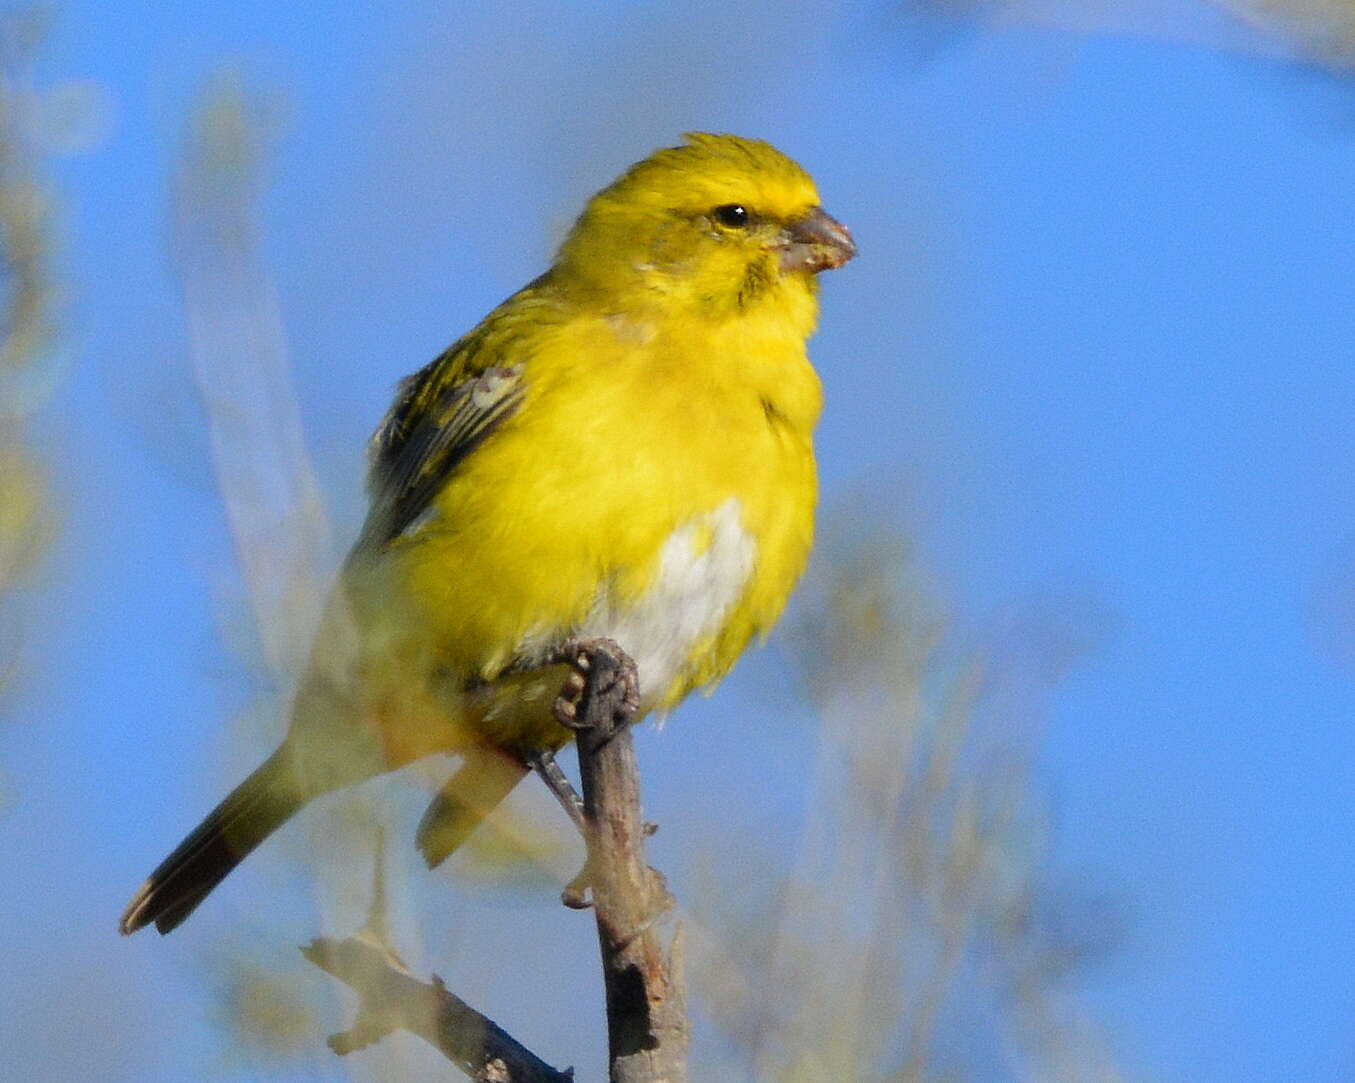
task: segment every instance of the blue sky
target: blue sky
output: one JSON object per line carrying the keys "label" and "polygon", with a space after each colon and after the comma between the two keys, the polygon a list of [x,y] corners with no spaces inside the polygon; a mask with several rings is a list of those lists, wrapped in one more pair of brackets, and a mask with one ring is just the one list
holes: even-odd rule
{"label": "blue sky", "polygon": [[[825,285],[822,329],[812,348],[828,393],[819,446],[827,499],[863,493],[910,535],[960,624],[982,631],[1031,596],[1094,597],[1111,631],[1053,695],[1038,775],[1052,806],[1056,867],[1109,890],[1131,913],[1129,941],[1077,988],[1134,1079],[1337,1080],[1355,1073],[1355,915],[1347,891],[1355,855],[1355,674],[1326,649],[1325,590],[1351,576],[1355,308],[1348,295],[1355,244],[1355,89],[1319,67],[1144,38],[955,26],[930,35],[889,7],[850,12],[825,3],[618,4],[606,15],[527,3],[460,16],[430,4],[345,6],[322,17],[302,6],[74,2],[65,9],[42,77],[91,79],[112,103],[107,135],[95,150],[53,168],[66,210],[61,268],[70,290],[66,378],[37,426],[63,494],[64,534],[45,581],[35,670],[0,741],[16,804],[0,820],[0,895],[7,899],[0,1040],[27,1079],[190,1079],[212,1047],[196,920],[170,940],[116,938],[115,917],[142,875],[225,789],[217,733],[248,700],[220,622],[233,594],[230,545],[195,407],[168,247],[166,180],[184,113],[206,73],[230,61],[279,93],[281,124],[267,200],[267,236],[308,436],[339,528],[352,531],[360,514],[361,447],[394,385],[540,268],[583,199],[625,165],[690,128],[735,131],[775,141],[815,173],[828,208],[854,228],[863,255]],[[799,805],[804,764],[788,736],[767,734],[768,760],[752,758],[745,730],[781,665],[772,651],[747,662],[713,700],[692,705],[647,742],[653,805],[672,810],[701,780],[685,739],[768,774],[764,789],[728,814],[763,823]],[[566,967],[592,965],[588,938],[566,916],[530,911]],[[237,914],[265,884],[245,870],[223,890]],[[532,998],[504,978],[486,997],[528,1013]],[[484,919],[507,936],[527,918],[512,909]],[[282,953],[299,939],[262,932]]]}

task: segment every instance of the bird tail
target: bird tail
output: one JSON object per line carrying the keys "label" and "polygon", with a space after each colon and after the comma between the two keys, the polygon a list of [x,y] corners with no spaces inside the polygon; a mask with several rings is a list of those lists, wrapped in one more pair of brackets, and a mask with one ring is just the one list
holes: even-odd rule
{"label": "bird tail", "polygon": [[463,844],[472,832],[524,777],[528,769],[517,757],[502,751],[488,749],[463,752],[463,763],[442,787],[428,807],[417,828],[416,843],[428,867],[434,868]]}
{"label": "bird tail", "polygon": [[130,902],[120,921],[120,931],[126,936],[153,922],[162,935],[177,927],[242,860],[316,794],[298,785],[287,745],[282,746],[220,803],[153,872]]}

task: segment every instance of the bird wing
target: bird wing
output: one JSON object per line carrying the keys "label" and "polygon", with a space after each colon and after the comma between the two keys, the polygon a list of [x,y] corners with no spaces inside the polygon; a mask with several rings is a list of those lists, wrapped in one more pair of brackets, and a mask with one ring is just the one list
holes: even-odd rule
{"label": "bird wing", "polygon": [[400,536],[424,513],[460,463],[518,409],[526,389],[520,366],[501,365],[477,366],[473,341],[462,340],[425,368],[401,382],[394,402],[370,443],[368,485],[371,508],[352,556],[371,554]]}

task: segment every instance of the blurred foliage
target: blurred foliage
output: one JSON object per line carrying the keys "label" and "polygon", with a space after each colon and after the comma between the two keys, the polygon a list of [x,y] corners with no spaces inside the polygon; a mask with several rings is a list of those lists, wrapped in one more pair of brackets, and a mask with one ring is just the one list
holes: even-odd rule
{"label": "blurred foliage", "polygon": [[24,593],[52,541],[56,520],[49,474],[33,435],[33,414],[50,395],[58,374],[57,353],[61,343],[63,300],[54,269],[57,199],[46,169],[52,154],[84,149],[99,125],[90,123],[102,99],[92,85],[73,82],[47,84],[37,76],[43,50],[53,28],[50,8],[36,6],[0,9],[0,695],[21,668],[21,648],[30,615],[24,612]]}
{"label": "blurred foliage", "polygon": [[1355,4],[1348,0],[909,0],[900,7],[914,36],[923,31],[934,41],[953,35],[960,26],[985,22],[1060,28],[1079,32],[1129,34],[1225,50],[1276,56],[1298,56],[1344,70],[1355,62]]}
{"label": "blurred foliage", "polygon": [[0,13],[0,691],[4,690],[16,667],[21,621],[16,596],[49,543],[52,526],[47,476],[30,444],[27,422],[38,400],[37,390],[49,377],[51,350],[56,338],[57,295],[51,269],[51,196],[41,171],[44,150],[39,118],[41,97],[34,87],[32,68],[46,32],[46,21],[35,11]]}
{"label": "blurred foliage", "polygon": [[263,666],[278,691],[286,691],[306,658],[333,562],[329,528],[305,445],[276,290],[261,250],[261,203],[281,109],[276,99],[253,89],[243,75],[228,70],[209,80],[189,116],[173,184],[174,249],[187,321],[189,358],[204,406],[216,472],[252,612],[252,628]]}
{"label": "blurred foliage", "polygon": [[[209,78],[188,115],[171,186],[174,254],[187,324],[187,351],[211,443],[216,480],[224,503],[246,592],[223,599],[223,629],[257,697],[237,717],[224,759],[232,776],[255,765],[276,742],[323,586],[327,528],[301,442],[285,342],[260,244],[262,199],[274,133],[268,101],[238,72],[226,71]],[[321,989],[298,980],[299,964],[260,955],[250,915],[237,915],[199,961],[211,989],[230,1067],[261,1069],[299,1056],[314,1057],[323,1031]],[[314,836],[292,842],[280,862],[278,848],[264,866],[272,871],[277,899],[287,899],[321,872],[319,856],[333,857],[333,846],[313,847]],[[363,803],[349,800],[326,819],[326,833],[344,841],[352,858],[370,857],[375,819]]]}
{"label": "blurred foliage", "polygon": [[236,1062],[232,1067],[256,1067],[260,1061],[273,1063],[314,1053],[318,1037],[324,1033],[324,1023],[316,1011],[316,1006],[299,993],[308,985],[299,980],[301,967],[294,966],[284,971],[276,959],[261,959],[238,955],[222,961],[224,980],[219,988],[218,1005],[220,1021],[230,1034],[247,1039],[245,1043],[229,1042]]}
{"label": "blurred foliage", "polygon": [[1218,0],[1230,11],[1257,25],[1269,30],[1276,30],[1292,38],[1311,58],[1345,67],[1355,62],[1355,5],[1349,0]]}
{"label": "blurred foliage", "polygon": [[0,589],[8,589],[20,584],[35,566],[49,539],[50,523],[46,515],[46,485],[36,464],[14,437],[16,433],[6,433],[10,439],[5,446],[0,446]]}
{"label": "blurred foliage", "polygon": [[828,529],[791,638],[819,726],[807,827],[788,871],[776,852],[707,855],[693,901],[704,935],[693,936],[693,986],[730,1059],[707,1074],[721,1079],[907,1081],[986,1078],[1073,1080],[1121,1078],[1094,1027],[1077,1008],[1069,990],[1075,974],[1113,948],[1122,924],[1115,908],[1093,893],[1057,885],[1048,869],[1049,832],[1033,775],[1040,688],[1057,678],[1100,630],[1080,605],[1062,627],[1039,605],[1034,620],[1060,631],[1024,641],[1020,650],[962,648],[925,590],[897,533],[865,527],[855,512]]}
{"label": "blurred foliage", "polygon": [[53,154],[79,152],[97,142],[106,126],[106,98],[94,84],[71,80],[47,84],[38,75],[43,50],[53,31],[53,11],[44,5],[0,9],[0,694],[20,667],[20,649],[27,620],[22,610],[23,594],[53,540],[56,517],[49,473],[34,440],[32,417],[56,387],[65,302],[55,273],[58,200],[46,168]]}

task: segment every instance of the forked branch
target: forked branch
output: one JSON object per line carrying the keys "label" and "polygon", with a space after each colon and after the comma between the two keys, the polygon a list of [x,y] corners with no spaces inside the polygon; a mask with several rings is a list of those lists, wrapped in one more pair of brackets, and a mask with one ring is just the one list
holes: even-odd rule
{"label": "forked branch", "polygon": [[522,1045],[495,1023],[450,992],[435,974],[430,985],[415,978],[388,949],[361,934],[341,940],[317,939],[301,949],[306,958],[358,992],[361,999],[354,1025],[347,1031],[331,1036],[327,1043],[339,1056],[362,1049],[397,1030],[406,1030],[426,1040],[477,1083],[570,1083],[574,1073],[555,1069]]}

